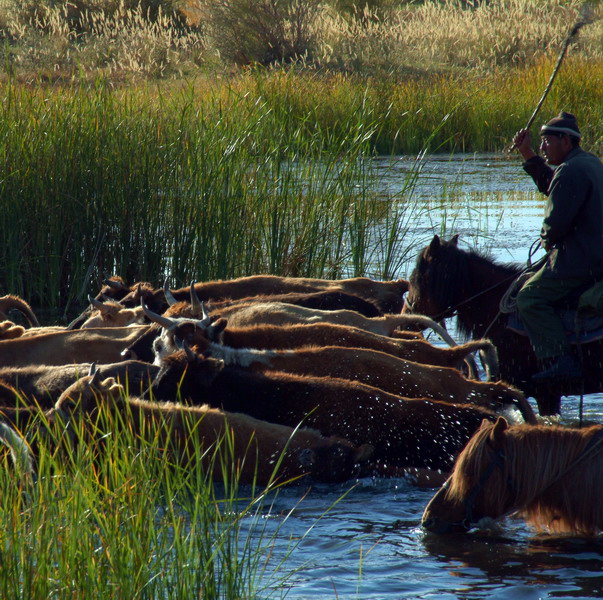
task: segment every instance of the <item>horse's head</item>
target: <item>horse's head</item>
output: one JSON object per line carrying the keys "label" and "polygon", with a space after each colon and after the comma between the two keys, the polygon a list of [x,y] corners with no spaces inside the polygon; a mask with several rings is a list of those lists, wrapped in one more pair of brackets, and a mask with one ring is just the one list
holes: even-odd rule
{"label": "horse's head", "polygon": [[458,270],[458,237],[458,233],[448,241],[441,240],[439,236],[435,235],[430,244],[423,249],[417,258],[415,267],[409,278],[409,287],[402,312],[412,312],[426,315],[439,319],[449,316],[450,309],[456,300],[456,287],[459,283]]}
{"label": "horse's head", "polygon": [[[486,518],[496,519],[507,511],[499,489],[500,483],[506,486],[507,480],[503,476],[505,458],[503,453],[504,445],[504,433],[508,426],[507,421],[501,416],[495,423],[484,420],[480,428],[468,443],[457,459],[452,473],[449,479],[430,501],[425,510],[422,519],[422,526],[427,530],[434,533],[464,533]],[[496,479],[499,485],[492,485]]]}

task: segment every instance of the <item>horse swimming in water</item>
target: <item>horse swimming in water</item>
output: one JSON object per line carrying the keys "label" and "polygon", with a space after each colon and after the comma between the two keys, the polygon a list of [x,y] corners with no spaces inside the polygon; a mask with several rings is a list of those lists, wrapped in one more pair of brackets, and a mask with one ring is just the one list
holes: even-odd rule
{"label": "horse swimming in water", "polygon": [[499,357],[499,371],[501,379],[521,389],[526,395],[536,398],[541,416],[561,413],[561,396],[594,393],[603,391],[603,340],[597,339],[580,345],[584,374],[583,380],[549,383],[532,381],[531,376],[540,370],[528,338],[507,327],[508,315],[500,312],[500,302],[514,280],[521,274],[522,268],[518,265],[501,264],[489,257],[474,250],[464,250],[458,247],[458,235],[445,242],[436,235],[428,246],[421,251],[412,274],[403,312],[413,312],[426,315],[438,320],[457,315],[459,332],[474,339],[489,338],[497,349]]}
{"label": "horse swimming in water", "polygon": [[509,425],[502,416],[494,423],[485,421],[458,456],[449,479],[428,504],[423,515],[422,526],[433,533],[452,533],[465,532],[489,519],[494,519],[516,512],[534,527],[556,533],[567,533],[584,536],[592,536],[603,531],[603,426],[597,425],[580,429],[555,426]]}

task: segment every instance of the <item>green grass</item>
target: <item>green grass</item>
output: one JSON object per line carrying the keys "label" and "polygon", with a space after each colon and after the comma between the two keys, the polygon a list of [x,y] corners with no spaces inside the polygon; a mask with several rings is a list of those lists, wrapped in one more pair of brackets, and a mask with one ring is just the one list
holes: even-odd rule
{"label": "green grass", "polygon": [[[470,151],[503,151],[515,131],[525,124],[550,74],[552,63],[546,60],[530,69],[515,69],[487,78],[441,76],[403,81],[289,71],[252,71],[227,81],[196,80],[180,85],[142,85],[116,89],[107,82],[56,87],[29,87],[12,81],[0,88],[0,134],[3,168],[0,174],[0,289],[23,296],[35,306],[63,311],[66,316],[81,308],[88,293],[96,293],[103,278],[117,273],[129,282],[148,280],[158,285],[168,277],[173,285],[266,272],[297,276],[352,276],[395,277],[413,242],[404,235],[421,208],[412,200],[413,174],[399,185],[399,192],[386,197],[377,194],[377,179],[369,158],[376,154]],[[603,66],[567,61],[536,124],[564,109],[576,112],[588,147],[597,150],[603,142],[598,126],[603,120]]]}
{"label": "green grass", "polygon": [[[202,448],[194,434],[190,436],[197,459],[186,465],[176,465],[155,436],[151,422],[142,440],[132,432],[126,412],[122,420],[103,410],[95,417],[73,418],[71,443],[66,440],[63,422],[50,426],[50,432],[41,438],[36,423],[26,430],[32,445],[38,446],[37,483],[26,482],[4,458],[0,463],[0,515],[3,525],[0,535],[0,595],[4,598],[40,599],[45,598],[211,599],[272,597],[274,590],[286,585],[288,575],[282,564],[296,545],[295,540],[277,561],[272,561],[270,551],[280,530],[268,532],[262,517],[278,490],[278,484],[265,489],[258,486],[239,486],[229,438],[215,448]],[[214,461],[222,465],[223,481],[214,483],[205,468]]]}

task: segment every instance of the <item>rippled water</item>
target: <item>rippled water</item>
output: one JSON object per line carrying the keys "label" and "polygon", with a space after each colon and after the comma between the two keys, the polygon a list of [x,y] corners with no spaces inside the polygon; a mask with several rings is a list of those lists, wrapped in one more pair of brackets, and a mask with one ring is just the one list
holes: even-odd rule
{"label": "rippled water", "polygon": [[[247,519],[251,533],[271,542],[271,564],[265,579],[268,585],[270,569],[287,555],[287,560],[279,575],[289,573],[285,584],[266,590],[265,597],[356,599],[499,599],[603,598],[603,540],[565,539],[534,535],[521,520],[505,519],[501,535],[436,536],[422,532],[419,519],[434,490],[417,489],[404,480],[365,480],[335,486],[319,485],[308,491],[300,486],[283,490],[261,512],[260,519]],[[542,197],[534,193],[530,178],[522,172],[517,158],[456,155],[453,163],[446,157],[425,161],[415,194],[430,206],[424,218],[417,226],[417,235],[428,238],[434,233],[460,233],[462,243],[489,248],[500,260],[526,262],[530,243],[537,238],[542,214]],[[412,160],[381,160],[377,166],[381,171],[383,188],[391,192],[412,166]],[[603,394],[586,396],[585,419],[603,423]],[[577,422],[579,401],[576,396],[563,399],[563,422]]]}

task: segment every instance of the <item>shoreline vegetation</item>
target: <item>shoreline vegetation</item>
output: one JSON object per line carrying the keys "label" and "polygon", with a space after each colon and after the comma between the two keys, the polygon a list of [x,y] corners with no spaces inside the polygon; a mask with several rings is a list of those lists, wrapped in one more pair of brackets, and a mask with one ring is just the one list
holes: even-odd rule
{"label": "shoreline vegetation", "polygon": [[[128,284],[147,280],[160,287],[167,277],[172,287],[199,281],[261,273],[334,278],[359,275],[387,279],[406,275],[400,270],[417,248],[406,234],[423,208],[411,193],[419,171],[410,174],[390,197],[377,194],[370,158],[375,155],[502,151],[531,114],[551,74],[561,43],[582,4],[576,0],[373,1],[253,0],[144,0],[0,0],[1,65],[0,70],[0,289],[53,312],[53,322],[67,323],[108,275],[121,275]],[[95,423],[96,441],[77,428],[78,444],[67,457],[44,450],[37,459],[38,484],[18,483],[7,452],[0,453],[0,512],[4,526],[0,538],[3,597],[252,598],[285,596],[288,576],[286,556],[300,541],[277,542],[261,530],[272,497],[259,488],[238,490],[234,462],[224,455],[225,484],[216,488],[199,465],[176,469],[157,440],[143,446],[125,420],[117,425],[101,414]],[[584,29],[571,49],[541,115],[570,109],[577,114],[589,149],[603,153],[603,29],[600,19]],[[31,446],[48,442],[33,426],[24,431]],[[59,427],[49,439],[64,440]]]}
{"label": "shoreline vegetation", "polygon": [[[421,209],[412,203],[413,174],[392,198],[376,197],[369,157],[379,155],[501,151],[528,119],[550,76],[563,38],[577,18],[580,1],[532,0],[398,2],[375,0],[361,8],[350,2],[215,0],[145,0],[141,3],[111,0],[43,1],[0,0],[0,31],[3,35],[0,124],[4,160],[0,189],[0,289],[20,295],[33,305],[63,311],[63,318],[80,309],[105,276],[119,274],[128,282],[147,280],[160,284],[168,277],[176,284],[266,272],[287,275],[401,277],[400,269],[413,244],[403,238],[412,213]],[[548,115],[570,109],[577,114],[589,150],[603,149],[603,25],[600,19],[583,28],[572,47],[541,114]]]}

